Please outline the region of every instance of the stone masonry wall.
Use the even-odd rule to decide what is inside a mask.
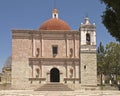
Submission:
[[[65,58],[67,59],[74,58],[80,59],[77,57],[79,57],[78,53],[79,49],[79,40],[77,35],[75,31],[75,34],[76,36],[73,38],[73,36],[74,35],[69,34],[66,41],[65,37],[65,33],[60,34],[62,35],[57,34],[56,36],[56,33],[52,35],[44,35],[44,31],[42,34],[42,36],[41,38],[40,36],[41,32],[34,31],[28,30],[13,30],[12,35],[12,88],[17,89],[29,89],[29,88],[31,84],[29,80],[29,79],[31,76],[32,70],[30,65],[29,64],[29,58],[53,58],[52,51],[52,45],[58,45],[58,53],[56,57],[54,57],[55,58]],[[49,70],[54,67],[54,65],[43,67],[42,65],[43,74],[41,75],[46,78],[49,78],[45,75],[48,73],[44,70],[50,69]],[[42,45],[42,57],[36,57],[36,50],[37,48],[41,48]],[[63,83],[63,78],[65,78],[66,70],[64,65],[60,65],[63,67],[57,67],[64,71],[63,72],[64,75],[62,75],[61,80]],[[69,57],[70,51],[70,48],[73,48],[73,53],[75,48],[76,49],[76,50],[72,57]],[[68,64],[68,74],[71,67],[72,66]],[[67,55],[68,57],[66,57],[66,45],[64,44],[67,44]],[[72,71],[77,74],[76,75],[75,77],[78,78],[78,72],[76,72]],[[32,36],[33,36],[35,44],[33,44],[32,40]],[[76,65],[75,64],[76,71],[78,70],[78,66]],[[35,55],[33,55],[33,52],[35,52]],[[72,67],[74,70],[74,65]],[[53,37],[51,38],[50,36],[51,36]],[[60,35],[62,37],[59,37]],[[69,73],[68,76],[69,78]],[[50,79],[45,79],[48,80]],[[56,37],[57,35],[58,37]],[[42,41],[41,40],[42,37]],[[71,39],[75,39],[73,40]],[[34,51],[33,49],[34,47]],[[58,66],[57,64],[56,66]],[[73,34],[74,32],[72,33]],[[75,47],[74,46],[75,44]],[[74,56],[75,54],[75,57]],[[74,74],[73,75],[74,77]]]
[[[81,53],[81,85],[90,85],[94,86],[95,85],[96,87],[97,83],[97,69],[96,65],[97,67],[96,62],[96,53],[95,52],[93,53],[88,52],[85,52]]]
[[[19,33],[16,32],[16,33],[13,32],[12,45],[12,87],[16,89],[21,89],[21,88],[23,89],[27,87],[28,86],[29,70],[29,65],[28,58],[32,56],[31,45],[32,47],[31,42],[31,40],[26,36],[25,38],[23,37],[17,37]],[[28,33],[26,33],[22,34],[24,33],[21,34],[25,35]],[[14,34],[15,35],[17,36],[15,38]]]

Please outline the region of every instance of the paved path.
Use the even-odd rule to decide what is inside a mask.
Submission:
[[[95,90],[91,91],[87,90],[88,91],[83,90],[77,91],[39,91],[25,90],[1,90],[0,92],[0,96],[120,96],[120,91],[105,91]]]

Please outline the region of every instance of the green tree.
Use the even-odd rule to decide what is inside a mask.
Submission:
[[[105,75],[105,70],[106,72],[105,67],[106,69],[104,60],[105,58],[105,52],[104,47],[100,41],[100,44],[97,51],[97,71],[99,76],[100,74],[101,80],[101,86],[102,84],[102,77],[104,73]]]
[[[116,81],[117,81],[118,77],[119,77],[120,80],[120,44],[118,43],[110,42],[110,43],[106,45],[106,47],[103,46],[101,42],[100,44],[97,51],[97,67],[98,75],[102,76],[101,77],[101,86],[102,84],[102,77],[103,75],[108,76],[109,76],[111,80]],[[113,78],[113,76],[115,77],[116,75],[116,78]]]
[[[116,38],[117,41],[120,41],[120,0],[114,0],[116,1],[112,0],[100,0],[106,5],[106,9],[103,13],[102,18],[102,22],[108,30],[108,31],[112,36]]]
[[[120,44],[118,43],[110,42],[110,43],[106,45],[106,60],[105,61],[108,66],[109,64],[108,69],[109,72],[107,73],[110,75],[115,75],[116,77],[116,81],[119,74],[120,76]]]

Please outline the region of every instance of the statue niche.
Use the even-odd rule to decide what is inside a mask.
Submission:
[[[36,57],[39,57],[39,48],[37,48],[36,51]]]
[[[70,78],[74,77],[73,76],[73,70],[74,69],[70,68]]]
[[[74,49],[70,48],[70,57],[74,56],[73,55],[73,50]]]
[[[36,78],[38,78],[40,73],[40,71],[37,67],[36,72]]]

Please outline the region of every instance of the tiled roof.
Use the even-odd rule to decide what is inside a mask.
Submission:
[[[46,21],[40,26],[39,30],[71,30],[68,24],[64,21],[57,18],[52,18]]]

